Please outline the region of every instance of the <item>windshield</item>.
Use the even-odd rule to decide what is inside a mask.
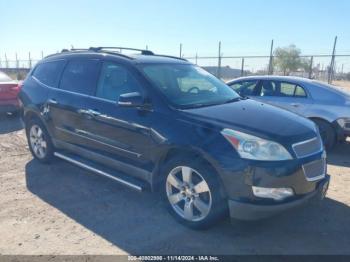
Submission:
[[[184,108],[207,106],[225,103],[241,98],[238,94],[225,84],[204,70],[194,65],[182,64],[159,64],[155,65],[146,65],[141,68],[145,74],[151,81],[169,100],[173,104],[177,107]]]

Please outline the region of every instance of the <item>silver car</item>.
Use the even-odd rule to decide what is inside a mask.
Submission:
[[[350,95],[330,85],[316,81],[297,77],[267,76],[253,76],[249,77],[244,77],[233,80],[226,83],[242,96],[251,98],[259,101],[268,103],[288,110],[313,120],[318,126],[325,146],[329,149],[333,147],[336,142],[346,139],[347,136],[350,136]]]

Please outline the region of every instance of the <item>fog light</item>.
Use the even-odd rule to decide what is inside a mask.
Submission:
[[[254,186],[252,187],[253,193],[254,195],[258,197],[265,198],[273,199],[279,201],[284,200],[284,199],[294,195],[293,190],[290,188],[272,188],[258,187]]]

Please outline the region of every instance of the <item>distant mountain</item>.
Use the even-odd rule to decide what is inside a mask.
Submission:
[[[224,79],[231,79],[236,78],[241,76],[241,70],[239,69],[229,68],[231,67],[227,66],[225,67],[221,67],[221,78]],[[217,76],[218,68],[217,66],[205,66],[201,68],[205,69],[208,72],[216,76]]]

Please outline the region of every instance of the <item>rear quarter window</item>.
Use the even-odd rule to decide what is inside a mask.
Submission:
[[[65,60],[56,60],[58,61],[53,61],[41,63],[37,65],[32,75],[33,77],[42,83],[48,86],[52,87],[56,87],[58,83],[60,75],[62,71],[65,64]]]

